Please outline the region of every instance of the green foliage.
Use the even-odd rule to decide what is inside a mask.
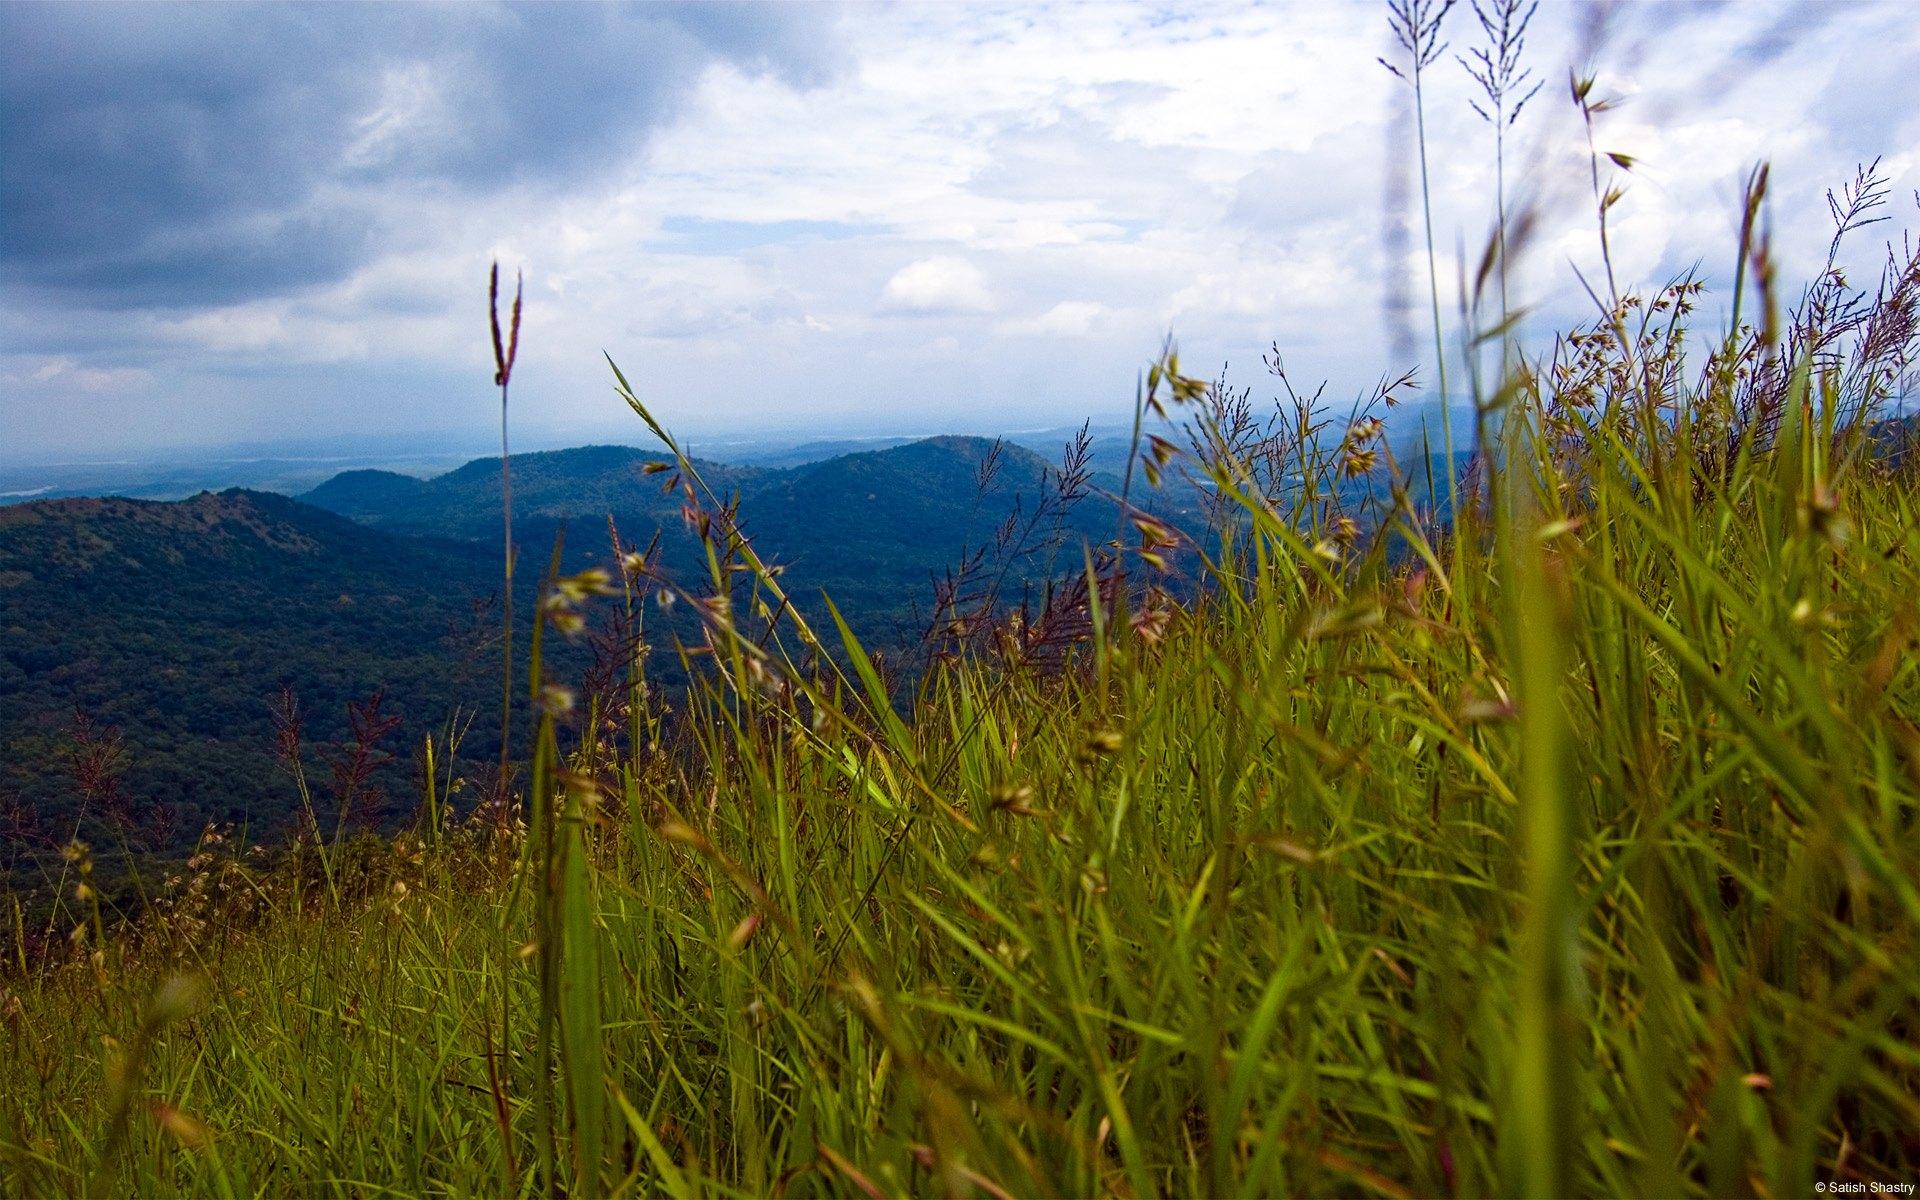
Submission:
[[[272,710],[284,686],[294,689],[317,775],[350,739],[348,707],[384,689],[386,713],[403,719],[381,750],[393,758],[378,773],[386,827],[410,814],[419,777],[413,751],[457,709],[470,714],[498,704],[498,619],[501,479],[498,460],[481,460],[429,481],[375,471],[347,472],[298,501],[237,490],[180,501],[68,500],[0,507],[0,797],[29,813],[36,838],[0,837],[0,869],[12,864],[24,886],[37,875],[26,867],[78,831],[99,842],[116,841],[65,766],[77,712],[125,741],[124,800],[137,840],[181,851],[209,821],[250,826],[257,840],[281,836],[298,805],[279,756]],[[786,570],[796,605],[819,619],[822,590],[831,591],[865,637],[894,655],[918,645],[936,571],[1046,489],[1047,465],[1030,452],[1002,447],[996,474],[982,487],[976,475],[994,443],[952,437],[775,472],[701,463],[705,478],[730,494],[745,489],[743,516],[763,551]],[[682,578],[705,575],[705,551],[681,518],[681,495],[645,469],[663,457],[622,446],[513,456],[518,547],[542,555],[571,524],[569,560],[576,568],[609,560],[608,517],[629,545],[660,537],[658,569]],[[1096,496],[1067,518],[1074,541],[1112,536],[1115,510]],[[498,748],[497,720],[473,727],[463,753],[482,763]],[[1011,566],[1016,585],[1057,567],[1058,557]],[[561,646],[559,656],[576,675],[587,667],[587,648]],[[538,580],[515,586],[523,615]],[[531,748],[526,723],[516,723],[515,752]],[[658,681],[671,687],[680,677],[670,666]]]
[[[278,765],[272,707],[284,684],[297,693],[317,775],[348,735],[347,706],[385,688],[384,712],[406,718],[415,734],[383,745],[397,759],[376,781],[401,816],[413,808],[416,777],[409,762],[419,732],[441,725],[451,707],[485,697],[498,668],[474,657],[485,634],[474,607],[499,589],[491,562],[474,547],[384,535],[275,495],[233,491],[172,503],[117,500],[69,500],[0,508],[0,569],[19,576],[0,602],[0,794],[27,804],[38,837],[57,846],[73,834],[86,801],[64,761],[71,749],[76,711],[124,741],[124,805],[138,841],[169,818],[175,832],[163,845],[190,845],[207,821],[253,824],[259,837],[274,836],[296,805],[293,786]],[[85,836],[107,837],[91,819]]]
[[[1838,394],[1807,371],[1783,375],[1782,423],[1724,462],[1694,449],[1742,403],[1713,373],[1650,424],[1611,392],[1564,406],[1529,383],[1505,398],[1503,445],[1481,500],[1443,541],[1402,501],[1356,546],[1331,537],[1338,510],[1276,507],[1228,463],[1210,468],[1240,511],[1191,604],[1150,615],[1136,588],[1090,590],[1090,631],[1059,670],[976,656],[934,671],[904,714],[844,621],[838,659],[814,656],[798,626],[746,630],[731,619],[781,583],[747,557],[746,604],[706,605],[683,659],[694,684],[671,717],[626,712],[616,738],[596,720],[563,721],[566,681],[535,645],[529,691],[542,705],[525,825],[477,821],[382,848],[293,847],[264,867],[207,856],[191,929],[169,923],[13,976],[6,985],[0,1147],[8,1193],[71,1192],[91,1177],[151,1195],[337,1192],[645,1194],[1808,1194],[1822,1180],[1911,1178],[1920,1066],[1907,1037],[1920,1013],[1916,839],[1920,522],[1911,463],[1858,452],[1868,430],[1833,420]],[[540,629],[579,609],[644,610],[648,583],[577,575],[548,582]],[[204,983],[205,1005],[154,1018],[181,974]],[[334,897],[307,883],[320,853],[338,855]],[[1336,470],[1341,449],[1301,452],[1309,475]],[[715,584],[742,549],[714,546]],[[627,662],[637,695],[657,661]]]

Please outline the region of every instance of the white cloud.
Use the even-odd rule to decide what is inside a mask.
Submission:
[[[438,142],[459,129],[442,82],[442,71],[431,62],[415,62],[385,70],[374,109],[354,122],[354,136],[342,152],[343,165],[353,170],[383,166],[414,144]]]
[[[1060,302],[1044,312],[1030,319],[1006,322],[997,327],[998,332],[1013,336],[1047,336],[1080,337],[1089,333],[1097,321],[1109,314],[1109,307],[1098,302],[1082,300],[1069,300]]]
[[[143,388],[152,381],[151,372],[140,368],[120,367],[86,367],[78,365],[72,357],[60,356],[43,360],[30,371],[10,372],[1,377],[15,383],[31,383],[90,394],[97,394],[121,390]]]
[[[922,259],[902,268],[887,281],[881,296],[882,311],[910,314],[941,315],[989,312],[993,305],[985,276],[973,263],[962,257],[948,255]]]

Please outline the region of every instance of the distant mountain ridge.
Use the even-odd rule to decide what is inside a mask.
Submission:
[[[737,499],[743,526],[764,558],[787,566],[796,601],[811,601],[823,589],[868,619],[875,632],[891,632],[928,593],[930,575],[955,562],[964,548],[989,538],[1017,504],[1033,505],[1050,485],[1052,466],[1031,449],[983,437],[942,436],[785,467],[742,466],[699,460],[700,475],[724,499]],[[592,558],[608,548],[607,521],[611,516],[625,542],[643,544],[658,530],[668,568],[699,570],[697,547],[680,518],[681,498],[664,487],[672,461],[660,453],[622,446],[587,446],[511,457],[516,542],[526,551],[545,551],[564,524],[569,553]],[[299,499],[388,532],[447,537],[498,546],[500,538],[500,460],[485,457],[428,480],[373,470],[343,473]],[[1068,515],[1062,534],[1074,540],[1105,540],[1117,532],[1117,511],[1110,501],[1093,494]]]
[[[782,467],[728,464],[704,459],[694,460],[705,481],[724,497],[738,494],[748,520],[757,519],[755,496],[790,493],[795,486],[820,494],[819,480],[837,480],[854,487],[862,481],[880,489],[938,484],[947,500],[970,503],[975,481],[971,474],[999,444],[1001,466],[1021,485],[1037,484],[1049,464],[1030,449],[983,438],[944,435]],[[297,499],[377,527],[482,539],[498,537],[502,471],[497,456],[477,459],[444,474],[425,478],[378,470],[346,471]],[[516,516],[535,520],[605,514],[663,517],[678,512],[678,499],[664,495],[660,478],[646,474],[646,468],[671,466],[669,455],[626,446],[592,445],[569,449],[517,454],[510,459]]]
[[[483,457],[432,479],[379,470],[344,471],[299,498],[233,488],[179,500],[59,499],[0,505],[0,810],[28,808],[45,838],[69,837],[87,803],[64,765],[76,712],[120,733],[128,748],[124,793],[141,813],[172,812],[183,837],[208,820],[249,821],[269,833],[293,811],[294,788],[279,766],[270,707],[284,684],[295,691],[318,749],[347,737],[346,705],[385,688],[385,712],[404,721],[383,748],[395,756],[382,777],[395,797],[405,795],[412,749],[457,706],[478,715],[466,753],[483,762],[496,744],[497,609],[488,606],[500,587],[500,461]],[[726,497],[738,497],[744,526],[803,611],[822,615],[826,592],[870,646],[899,650],[913,645],[932,596],[932,577],[955,563],[964,548],[988,543],[1012,512],[1030,513],[1052,483],[1047,463],[1031,451],[978,438],[933,438],[779,469],[700,462],[701,474]],[[514,456],[515,535],[523,560],[540,564],[564,525],[570,565],[609,559],[608,515],[631,545],[660,534],[667,571],[697,590],[704,587],[705,559],[681,517],[679,494],[662,494],[670,473],[646,473],[663,455],[630,447],[593,446]],[[1116,537],[1120,521],[1111,501],[1092,494],[1060,517],[1055,551],[1009,565],[1013,585],[1079,564],[1084,543]],[[541,570],[522,568],[519,614],[525,620]],[[562,678],[581,670],[585,648],[558,646]],[[324,791],[326,773],[317,748],[309,766]],[[656,636],[692,619],[683,609]]]
[[[296,499],[374,527],[401,532],[428,533],[468,540],[491,540],[500,537],[501,478],[499,458],[479,458],[443,474],[424,478],[383,470],[345,471]],[[587,446],[573,449],[516,454],[512,458],[515,517],[529,520],[560,519],[607,511],[664,515],[678,508],[660,501],[659,479],[643,485],[642,467],[667,460],[661,455],[626,446]]]

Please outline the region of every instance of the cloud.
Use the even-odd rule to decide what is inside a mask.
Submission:
[[[945,315],[989,312],[993,306],[986,279],[981,270],[965,258],[956,256],[937,256],[916,261],[901,269],[887,281],[881,296],[881,309],[887,312],[923,315]]]
[[[1083,336],[1090,332],[1097,321],[1109,313],[1107,306],[1098,302],[1081,300],[1070,300],[1060,302],[1038,316],[1026,320],[1007,322],[998,327],[998,331],[1011,336],[1055,336],[1074,337]]]
[[[30,370],[2,376],[16,383],[49,384],[54,383],[96,394],[114,390],[142,388],[152,381],[151,373],[137,368],[92,368],[80,366],[70,357],[56,357],[44,360]]]
[[[519,187],[553,195],[623,170],[650,133],[671,120],[709,66],[718,62],[795,81],[829,78],[838,52],[834,12],[770,6],[205,5],[17,4],[0,5],[0,41],[9,47],[9,67],[0,77],[0,280],[102,307],[228,303],[342,278],[377,252],[419,239],[408,206],[437,197],[491,195]]]

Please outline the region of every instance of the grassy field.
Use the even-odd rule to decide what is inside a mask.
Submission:
[[[957,614],[922,678],[871,660],[846,629],[807,626],[689,460],[671,476],[710,555],[707,581],[664,581],[641,554],[621,574],[548,575],[529,678],[509,681],[509,703],[539,713],[538,747],[504,803],[436,769],[455,747],[429,740],[420,821],[397,839],[314,835],[259,850],[213,835],[125,921],[90,882],[114,851],[72,845],[50,922],[13,902],[0,973],[0,1195],[1713,1195],[1811,1196],[1817,1185],[1912,1182],[1920,1172],[1920,654],[1920,477],[1884,404],[1911,382],[1920,260],[1895,255],[1879,292],[1857,296],[1825,275],[1790,305],[1777,298],[1753,179],[1728,328],[1704,328],[1690,280],[1635,295],[1604,282],[1593,322],[1525,355],[1508,342],[1506,217],[1472,288],[1469,352],[1434,348],[1479,431],[1471,447],[1395,469],[1375,417],[1396,389],[1332,423],[1308,405],[1263,425],[1163,354],[1143,380],[1134,488],[1204,479],[1223,514],[1213,543],[1191,546],[1143,515],[1030,612]],[[622,669],[590,679],[549,678],[540,642],[585,626],[625,632]],[[649,646],[646,619],[673,603],[700,613],[701,641]],[[669,698],[647,676],[674,655],[695,683]],[[1411,24],[1408,71],[1417,82],[1425,34]],[[1601,242],[1612,203],[1594,159]],[[1874,197],[1865,174],[1836,217]],[[678,454],[623,378],[620,390]]]
[[[749,579],[750,602],[705,606],[707,642],[683,649],[702,684],[670,715],[646,694],[642,644],[620,685],[575,693],[536,677],[543,731],[523,814],[433,821],[395,842],[306,843],[261,856],[212,842],[172,881],[143,929],[115,933],[90,905],[81,850],[66,881],[74,951],[11,967],[0,1006],[0,1190],[10,1194],[1210,1194],[1809,1194],[1818,1181],[1909,1179],[1920,1158],[1915,804],[1920,780],[1914,645],[1920,538],[1913,469],[1849,416],[1863,360],[1812,369],[1794,339],[1731,338],[1688,386],[1638,328],[1685,329],[1686,287],[1634,302],[1562,347],[1568,372],[1525,373],[1482,405],[1503,452],[1476,460],[1456,531],[1439,538],[1405,495],[1344,515],[1311,498],[1322,482],[1365,465],[1370,427],[1290,443],[1308,492],[1283,508],[1244,486],[1246,460],[1224,452],[1205,466],[1239,503],[1198,600],[1177,608],[1140,584],[1156,550],[1090,563],[1087,589],[935,668],[902,712],[856,644],[816,656],[817,630],[745,619],[780,587],[718,518],[711,527],[716,571]],[[643,575],[553,581],[543,628],[660,603],[661,585]],[[1143,407],[1218,432],[1201,389],[1163,362]]]

